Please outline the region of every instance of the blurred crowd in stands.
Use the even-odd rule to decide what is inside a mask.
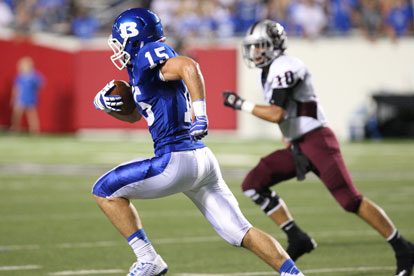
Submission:
[[[35,32],[48,32],[66,35],[72,35],[84,39],[108,35],[114,19],[119,13],[128,8],[135,7],[143,7],[152,9],[160,16],[166,34],[179,40],[189,38],[212,39],[223,40],[243,35],[251,24],[256,21],[267,18],[280,22],[285,28],[289,36],[304,37],[310,39],[315,39],[321,36],[344,36],[360,33],[372,41],[382,37],[389,37],[395,41],[398,37],[414,35],[413,13],[414,0],[151,0],[19,0],[0,0],[0,28],[10,28],[21,34],[27,34]]]

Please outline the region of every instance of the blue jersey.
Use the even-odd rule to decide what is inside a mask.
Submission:
[[[190,150],[205,147],[204,143],[200,141],[192,143],[189,132],[192,121],[192,114],[190,96],[186,86],[182,80],[174,81],[163,81],[160,72],[160,66],[168,59],[178,55],[171,47],[164,43],[158,42],[147,43],[139,52],[137,56],[133,61],[133,66],[128,68],[128,72],[133,90],[134,100],[140,112],[146,120],[154,143],[154,151],[157,156],[170,152]]]
[[[35,71],[30,71],[32,72],[18,74],[15,79],[15,85],[17,88],[17,100],[19,104],[25,107],[33,107],[37,105],[38,99],[38,93],[40,88],[43,83],[43,77],[39,72]]]

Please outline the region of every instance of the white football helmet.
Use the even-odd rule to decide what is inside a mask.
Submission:
[[[253,67],[255,66],[261,68],[268,65],[279,56],[283,54],[286,49],[286,44],[287,38],[286,33],[282,25],[274,21],[266,19],[255,23],[249,28],[242,43],[242,52],[244,60],[249,67]]]

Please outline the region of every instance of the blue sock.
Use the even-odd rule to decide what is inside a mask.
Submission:
[[[127,238],[128,243],[129,243],[135,238],[141,239],[142,240],[147,243],[149,243],[149,241],[144,230],[142,229],[144,228],[142,228],[138,230]]]
[[[299,275],[303,275],[300,271],[296,266],[292,259],[289,259],[285,261],[279,270],[279,273],[283,276],[290,276]]]

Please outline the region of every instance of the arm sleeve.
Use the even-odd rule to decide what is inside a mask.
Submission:
[[[294,94],[293,93],[294,88],[301,82],[300,78],[295,84],[293,87],[281,88],[277,88],[273,89],[273,93],[271,98],[270,100],[270,104],[276,105],[285,109],[286,109],[290,95]]]
[[[273,89],[273,92],[272,97],[270,100],[270,104],[275,105],[276,105],[285,109],[286,109],[288,101],[289,96],[291,93],[291,88],[284,88],[280,89]]]

